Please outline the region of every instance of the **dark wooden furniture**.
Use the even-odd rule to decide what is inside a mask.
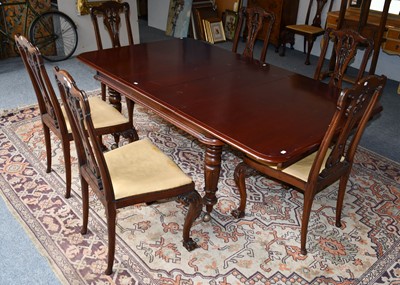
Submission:
[[[275,21],[272,29],[270,37],[269,42],[274,45],[277,52],[281,42],[280,38],[282,30],[288,25],[296,24],[299,4],[299,0],[247,0],[247,7],[262,7],[265,11],[274,13],[275,17]],[[257,39],[264,39],[267,32],[267,28],[263,28],[258,35]],[[246,31],[243,35],[246,36]]]
[[[92,7],[90,11],[91,18],[94,28],[97,46],[99,50],[103,49],[103,42],[102,40],[98,20],[101,18],[105,28],[110,37],[111,43],[111,47],[120,47],[121,45],[120,37],[121,19],[121,15],[124,15],[126,26],[127,36],[129,46],[134,44],[130,20],[130,7],[127,2],[121,3],[114,1],[105,1],[98,6]],[[109,100],[120,112],[121,110],[121,95],[111,88],[108,88]],[[134,103],[127,99],[128,114],[129,118],[132,118]],[[102,96],[105,101],[106,95],[106,85],[101,83]]]
[[[70,123],[64,113],[65,111],[59,102],[47,73],[40,51],[35,47],[23,36],[16,35],[15,38],[16,45],[32,82],[38,102],[45,139],[46,152],[47,158],[47,172],[51,172],[52,157],[50,131],[52,131],[61,141],[64,156],[66,179],[66,192],[65,197],[69,199],[71,191],[71,171],[70,142],[73,138]],[[95,96],[90,99],[91,108],[99,111],[93,113],[93,119],[96,130],[96,134],[100,137],[105,134],[119,133],[124,132],[129,135],[129,140],[132,141],[137,138],[137,133],[133,126],[132,121],[127,119],[108,103],[104,102],[101,98]]]
[[[54,71],[63,102],[67,110],[67,115],[71,123],[78,156],[82,192],[83,208],[83,218],[82,235],[87,233],[89,206],[89,198],[88,185],[99,198],[106,210],[108,234],[108,260],[106,272],[109,276],[112,272],[115,251],[116,219],[117,209],[135,204],[154,201],[176,197],[185,204],[190,204],[183,228],[183,245],[190,251],[196,248],[197,244],[190,237],[190,230],[194,220],[201,214],[202,205],[200,195],[195,191],[193,181],[167,156],[163,153],[147,139],[137,141],[103,154],[91,117],[91,109],[86,94],[79,90],[71,76],[65,70],[60,70],[56,67]]]
[[[205,195],[203,199],[209,214],[217,201],[216,194],[221,164],[222,146],[226,144],[266,162],[285,164],[301,159],[305,154],[316,150],[321,142],[331,118],[336,108],[336,100],[340,90],[318,81],[271,65],[250,61],[241,55],[192,39],[172,39],[170,40],[111,49],[88,52],[79,55],[77,58],[97,71],[99,80],[110,86],[136,102],[152,110],[164,119],[192,135],[205,145]]]
[[[261,62],[265,62],[266,55],[270,36],[271,32],[275,19],[274,13],[267,12],[263,9],[259,7],[253,7],[249,8],[243,7],[239,13],[238,25],[237,25],[233,42],[232,51],[236,53],[241,32],[244,24],[246,25],[247,31],[247,35],[246,44],[243,53],[243,57],[253,58],[254,45],[257,38],[257,35],[261,29],[265,30],[265,37],[263,40],[263,46],[260,59]]]
[[[320,146],[317,151],[294,163],[285,166],[267,163],[256,156],[245,155],[243,162],[236,167],[234,177],[240,192],[241,200],[239,208],[231,213],[236,217],[243,217],[247,198],[245,181],[246,175],[250,173],[248,166],[277,180],[293,186],[304,194],[304,202],[301,226],[301,251],[302,255],[307,255],[306,244],[307,230],[313,201],[316,194],[340,179],[336,210],[336,226],[341,228],[341,214],[346,187],[357,147],[367,123],[386,83],[386,77],[371,76],[359,82],[352,88],[342,92],[337,102],[337,108],[334,114]]]
[[[331,27],[335,29],[346,28],[350,28],[356,30],[363,36],[373,41],[374,44],[371,62],[369,70],[369,74],[374,74],[376,69],[378,59],[381,46],[388,53],[400,54],[400,45],[398,39],[400,34],[399,30],[400,26],[400,16],[398,15],[388,14],[389,11],[391,0],[385,0],[382,12],[370,10],[371,0],[363,0],[360,8],[348,7],[348,0],[343,0],[339,11],[333,11],[328,13],[327,22],[327,27]]]
[[[283,56],[285,55],[286,44],[290,43],[292,49],[294,44],[294,34],[298,34],[304,36],[304,52],[306,53],[306,57],[305,64],[308,65],[310,64],[310,55],[315,41],[319,36],[324,35],[325,29],[321,27],[321,20],[322,14],[326,5],[328,1],[330,1],[328,11],[331,11],[334,0],[314,0],[310,0],[305,20],[305,24],[300,24],[288,25],[283,29],[281,37],[282,45],[282,51],[280,55]],[[311,13],[313,6],[315,7],[315,14],[313,18],[311,23],[309,22]],[[315,5],[312,4],[315,3]]]
[[[357,32],[353,30],[344,29],[340,30],[334,30],[331,28],[327,28],[323,40],[321,51],[316,70],[314,75],[314,79],[319,80],[327,76],[330,76],[329,84],[342,89],[342,82],[346,76],[346,70],[350,63],[355,57],[359,48],[362,47],[364,51],[361,63],[356,77],[354,82],[358,82],[364,75],[365,69],[372,51],[373,45],[371,41],[363,37]],[[335,56],[330,63],[327,71],[322,70],[325,62],[326,62],[325,57],[330,43],[333,47]]]

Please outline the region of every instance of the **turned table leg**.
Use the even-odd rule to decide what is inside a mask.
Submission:
[[[216,193],[218,189],[217,187],[221,168],[221,163],[222,145],[206,145],[205,162],[204,170],[205,182],[205,194],[203,198],[203,202],[206,207],[207,212],[203,219],[206,222],[210,220],[211,218],[210,214],[214,206],[217,202]]]
[[[121,94],[115,90],[109,87],[108,88],[109,101],[120,113],[122,109],[121,100]]]

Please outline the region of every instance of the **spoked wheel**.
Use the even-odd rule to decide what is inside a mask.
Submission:
[[[41,14],[32,23],[29,30],[30,41],[39,49],[44,58],[50,61],[61,61],[70,57],[76,49],[78,41],[76,26],[72,20],[64,13],[57,11],[52,11]]]

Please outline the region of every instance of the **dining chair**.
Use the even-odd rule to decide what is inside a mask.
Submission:
[[[341,215],[346,188],[357,147],[367,123],[386,83],[386,76],[370,75],[358,82],[351,88],[342,91],[337,101],[337,107],[318,150],[310,154],[305,154],[296,162],[289,165],[272,165],[255,157],[245,156],[242,162],[235,168],[234,177],[240,193],[240,204],[238,208],[232,211],[232,215],[237,218],[244,217],[247,196],[245,178],[252,173],[252,168],[270,177],[293,187],[304,194],[304,201],[301,225],[301,254],[307,255],[306,242],[309,219],[313,201],[317,193],[339,180],[339,186],[336,207],[336,226],[341,228]]]
[[[322,40],[321,52],[313,79],[320,80],[327,76],[330,76],[329,84],[332,86],[337,86],[338,88],[342,88],[342,80],[358,82],[363,77],[368,61],[373,50],[373,45],[372,41],[360,35],[357,31],[350,29],[335,30],[329,27],[326,31]],[[364,49],[362,60],[360,64],[356,78],[353,80],[346,76],[346,71],[349,65],[355,57],[360,48]],[[329,62],[329,67],[327,71],[323,71],[322,69],[327,60],[325,58],[330,43],[333,46],[334,56]]]
[[[315,40],[320,36],[324,34],[325,30],[321,25],[322,14],[326,5],[328,1],[330,1],[329,7],[327,12],[330,12],[332,8],[334,0],[314,0],[310,0],[308,7],[306,16],[305,20],[305,24],[287,25],[281,33],[282,49],[280,55],[285,57],[286,48],[286,44],[290,43],[292,50],[294,43],[294,35],[297,34],[304,36],[304,43],[303,49],[306,56],[305,64],[308,65],[310,64],[310,56]],[[315,14],[311,24],[310,21],[311,11],[315,8]]]
[[[45,140],[47,163],[47,173],[51,172],[52,158],[50,130],[59,138],[61,142],[64,157],[66,181],[66,190],[65,197],[69,199],[71,192],[71,167],[70,142],[73,138],[69,121],[65,114],[65,109],[60,104],[47,73],[40,51],[22,35],[15,35],[15,42],[31,80],[38,102]],[[101,138],[101,135],[125,132],[130,133],[129,139],[130,143],[138,137],[131,121],[126,118],[109,104],[105,102],[99,97],[93,96],[89,100],[92,107],[95,112],[93,112],[93,119],[96,130],[96,134]]]
[[[100,18],[102,18],[104,26],[109,36],[112,48],[117,48],[122,46],[120,36],[122,24],[121,23],[121,15],[124,15],[125,24],[128,41],[128,45],[134,45],[132,30],[130,20],[130,5],[126,2],[121,3],[114,1],[102,1],[100,5],[92,7],[90,10],[91,19],[94,29],[98,51],[104,49],[103,44],[102,33],[100,32],[99,23]],[[109,101],[121,112],[121,94],[112,88],[108,87]],[[128,117],[133,119],[134,102],[127,98],[126,100],[128,111]],[[105,84],[101,83],[102,97],[105,101],[107,89]]]
[[[83,206],[83,224],[81,234],[87,234],[89,208],[88,185],[92,189],[104,206],[106,211],[108,234],[108,257],[106,275],[111,274],[114,260],[115,248],[116,222],[117,209],[136,204],[150,202],[177,197],[179,201],[189,205],[183,228],[183,246],[190,251],[196,248],[198,244],[190,238],[190,229],[195,219],[200,215],[202,207],[201,197],[195,189],[192,179],[184,173],[174,162],[147,139],[142,139],[105,153],[101,149],[94,126],[92,118],[93,112],[87,95],[77,87],[75,82],[68,72],[55,67],[54,71],[56,80],[59,87],[62,99],[67,110],[67,114],[72,126],[74,140],[78,154],[79,169],[81,182]]]
[[[235,53],[237,52],[238,44],[240,37],[241,32],[245,23],[246,27],[246,44],[243,52],[243,56],[247,58],[253,58],[254,47],[257,37],[258,32],[265,26],[267,31],[264,38],[262,52],[261,50],[260,62],[265,62],[266,55],[270,36],[273,24],[275,20],[275,16],[273,13],[265,11],[262,7],[242,7],[239,13],[238,24],[236,28],[235,35],[233,41],[232,51]]]

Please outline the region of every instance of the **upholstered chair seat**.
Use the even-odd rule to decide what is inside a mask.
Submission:
[[[315,152],[298,161],[293,164],[292,164],[287,167],[279,169],[277,165],[275,165],[263,163],[259,161],[258,162],[264,165],[275,170],[279,170],[283,173],[287,174],[301,180],[305,182],[307,181],[313,164],[315,161],[317,154],[317,152]],[[328,151],[325,156],[323,160],[323,162],[320,169],[320,173],[324,168],[324,166],[329,156],[330,152],[331,151]]]
[[[111,105],[103,100],[99,97],[89,97],[88,100],[92,110],[92,118],[95,129],[107,128],[110,127],[123,124],[129,124],[129,119],[123,115],[116,109]],[[61,108],[64,116],[67,129],[69,133],[72,133],[71,125],[68,119],[66,111],[64,105]]]
[[[169,191],[169,189],[189,184],[192,182],[191,178],[182,172],[180,168],[167,156],[162,152],[147,139],[142,139],[106,153],[104,155],[111,179],[114,191],[115,199],[122,199],[129,196],[136,195],[142,195],[156,192]]]

